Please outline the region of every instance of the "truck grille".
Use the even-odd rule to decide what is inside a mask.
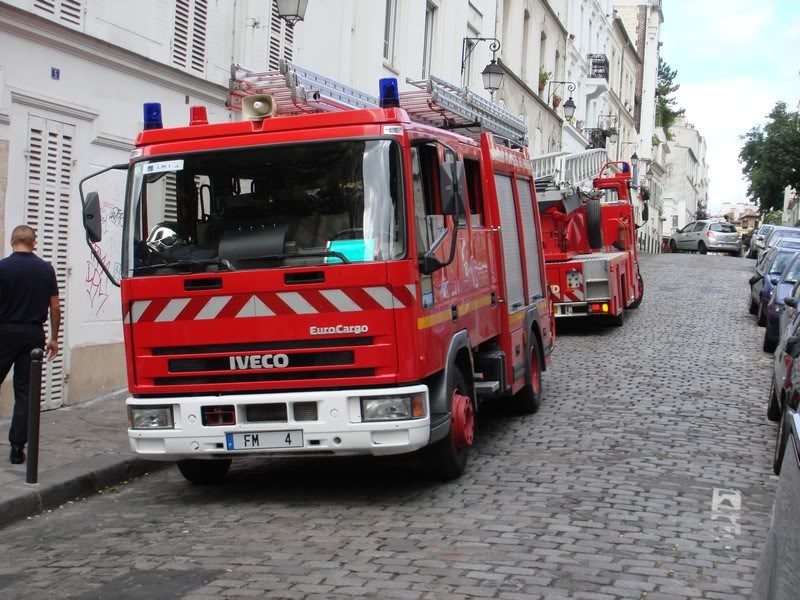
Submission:
[[[375,368],[364,368],[360,369],[350,369],[315,371],[304,371],[245,373],[238,372],[234,375],[210,375],[179,377],[154,377],[154,384],[158,386],[179,385],[193,385],[217,383],[262,382],[325,379],[333,379],[349,377],[370,377],[375,375]]]
[[[154,356],[194,355],[198,354],[252,352],[266,352],[278,350],[313,349],[373,345],[374,337],[350,337],[320,340],[309,340],[228,344],[168,347],[158,347],[151,349]]]
[[[295,421],[316,421],[318,418],[318,408],[316,402],[299,402],[293,404],[293,415]]]
[[[286,403],[273,403],[271,404],[264,404],[246,405],[245,410],[247,422],[251,423],[288,422],[287,409]]]
[[[289,365],[285,368],[306,367],[335,366],[354,364],[354,353],[350,351],[338,351],[336,352],[314,353],[297,353],[288,355]],[[168,368],[171,373],[182,373],[216,371],[231,371],[236,369],[231,367],[231,358],[234,358],[234,366],[236,357],[210,357],[204,358],[170,359],[168,363]]]

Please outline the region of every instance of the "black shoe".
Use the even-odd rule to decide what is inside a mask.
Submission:
[[[12,445],[10,453],[10,464],[20,464],[24,463],[25,459],[24,446],[16,446]]]

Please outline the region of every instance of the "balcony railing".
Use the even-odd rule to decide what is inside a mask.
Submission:
[[[589,63],[589,78],[601,78],[607,81],[609,80],[609,61],[607,55],[603,54],[590,54],[586,57]]]

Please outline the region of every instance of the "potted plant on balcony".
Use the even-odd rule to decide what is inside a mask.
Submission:
[[[538,90],[540,97],[543,93],[546,85],[552,74],[551,72],[547,71],[543,64],[539,70]]]
[[[554,110],[559,108],[558,107],[560,106],[562,99],[559,95],[555,94],[553,94],[552,99],[552,105]]]

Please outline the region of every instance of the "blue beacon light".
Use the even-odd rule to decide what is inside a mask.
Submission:
[[[400,106],[399,92],[397,80],[396,78],[383,78],[379,80],[379,103],[381,108],[391,108]]]
[[[161,107],[160,103],[144,103],[144,130],[160,129],[163,128],[162,115]]]

